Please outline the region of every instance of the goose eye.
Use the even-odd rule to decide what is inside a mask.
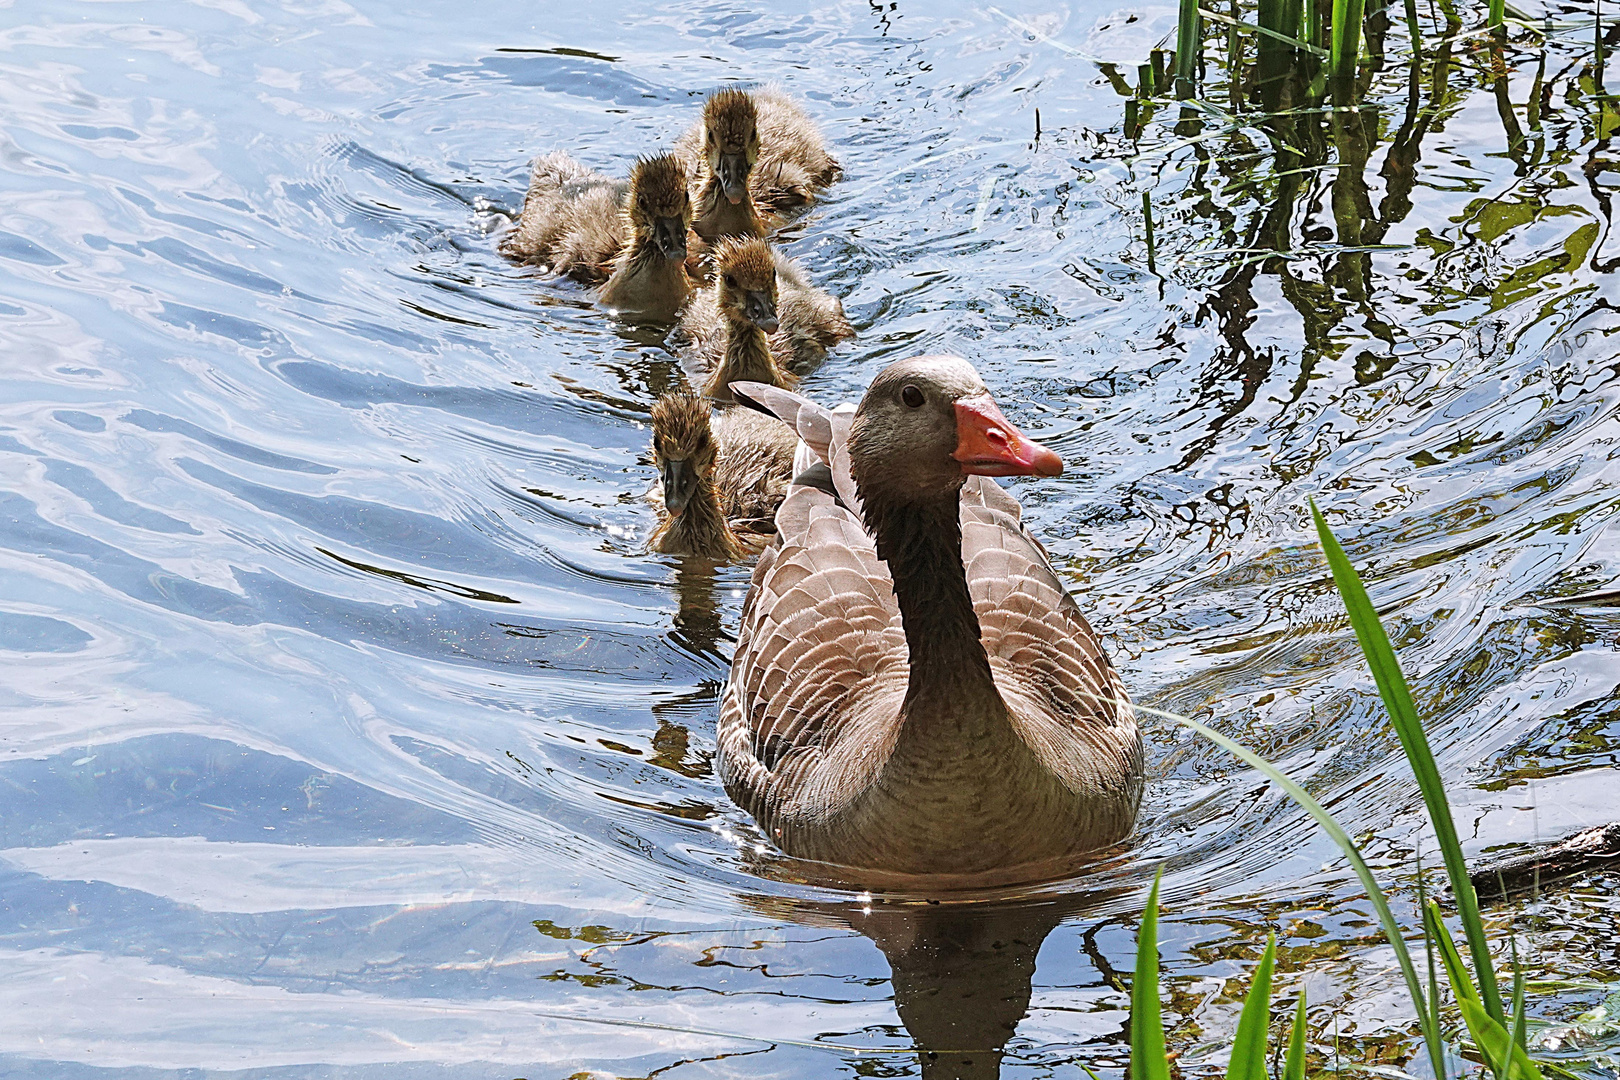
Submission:
[[[913,409],[919,408],[925,403],[925,395],[916,385],[906,385],[901,392],[901,399],[906,406]]]

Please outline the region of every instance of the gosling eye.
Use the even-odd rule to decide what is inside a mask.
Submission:
[[[906,406],[913,409],[920,408],[925,402],[925,395],[917,386],[908,384],[901,391],[901,399]]]

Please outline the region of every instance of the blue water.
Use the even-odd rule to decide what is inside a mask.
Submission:
[[[1246,970],[1269,926],[1304,955],[1279,985],[1308,987],[1319,1027],[1374,1042],[1403,1025],[1398,980],[1332,847],[1260,778],[1166,722],[1146,718],[1151,781],[1138,836],[1087,876],[945,913],[807,883],[770,852],[712,775],[713,721],[748,570],[704,573],[646,553],[647,408],[681,373],[656,333],[616,326],[578,288],[505,263],[493,251],[537,153],[560,146],[609,171],[677,136],[725,80],[781,81],[824,125],[848,178],[783,240],[861,330],[805,387],[829,403],[854,396],[889,358],[955,351],[975,361],[1010,416],[1072,463],[1064,477],[1013,485],[1140,702],[1214,722],[1304,779],[1392,875],[1422,842],[1422,810],[1343,621],[1304,506],[1314,495],[1359,563],[1411,673],[1472,854],[1612,819],[1620,740],[1616,616],[1536,606],[1620,576],[1620,331],[1603,170],[1588,184],[1581,162],[1607,160],[1575,120],[1547,119],[1556,154],[1526,173],[1504,153],[1492,94],[1463,78],[1424,150],[1414,208],[1369,256],[1365,297],[1321,286],[1336,249],[1315,238],[1291,272],[1217,288],[1235,195],[1220,162],[1173,151],[1136,161],[1118,136],[1122,100],[1093,58],[1133,71],[1175,19],[1171,8],[1082,3],[1043,13],[889,4],[435,5],[200,0],[194,3],[16,3],[0,10],[0,708],[0,1074],[25,1078],[750,1076],[917,1075],[915,1047],[984,1051],[989,1030],[1012,1031],[1003,1076],[1119,1075],[1126,1004],[1112,970],[1129,971],[1143,882],[1167,864],[1164,955],[1193,1069],[1236,1021],[1224,980]],[[1146,271],[1140,190],[1153,189],[1160,274]],[[1560,963],[1620,973],[1577,941]],[[1534,61],[1513,71],[1514,100],[1525,101]]]

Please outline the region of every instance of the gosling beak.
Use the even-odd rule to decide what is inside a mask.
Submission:
[[[735,205],[739,204],[746,193],[747,181],[750,167],[745,152],[730,153],[722,152],[719,156],[719,163],[716,171],[724,194],[730,204]]]
[[[744,309],[745,317],[756,326],[768,334],[774,332],[780,327],[775,300],[765,291],[750,290],[745,294]]]
[[[1004,416],[991,398],[987,395],[955,401],[959,444],[952,456],[961,463],[963,474],[993,476],[1034,475],[1051,477],[1061,475],[1063,461],[1056,453],[1024,436]]]
[[[671,516],[679,516],[687,506],[696,487],[696,476],[687,459],[664,459],[661,464],[660,469],[662,477],[664,501],[666,509]]]
[[[687,254],[685,221],[678,217],[660,217],[655,220],[654,229],[654,239],[664,257],[670,260],[684,260]]]

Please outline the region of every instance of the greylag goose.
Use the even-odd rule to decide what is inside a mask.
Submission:
[[[704,393],[717,401],[731,402],[730,383],[737,381],[763,382],[785,387],[795,385],[797,377],[824,358],[829,347],[855,335],[838,299],[810,285],[800,268],[761,239],[723,239],[715,249],[715,280],[697,293],[682,315],[678,330],[703,368],[710,373]]]
[[[692,215],[685,168],[672,154],[637,160],[627,182],[588,169],[563,151],[536,160],[521,217],[499,246],[503,254],[520,261],[540,263],[588,284],[602,283],[598,299],[605,306],[631,318],[653,322],[672,323],[691,295],[692,284],[685,268],[687,234]]]
[[[731,89],[719,91],[706,102],[704,117],[680,137],[674,150],[694,176],[704,176],[705,187],[715,191],[734,209],[718,209],[721,216],[747,224],[740,210],[743,200],[738,183],[739,175],[746,180],[747,196],[763,229],[775,228],[797,210],[810,204],[841,175],[841,167],[828,151],[821,130],[792,98],[776,87],[761,87],[746,91]],[[706,223],[715,236],[744,234],[739,226],[734,234],[720,231],[718,225]]]
[[[1125,691],[1093,632],[1021,520],[1019,505],[988,477],[1059,474],[1062,460],[1022,435],[1003,417],[972,365],[952,357],[925,357],[893,363],[875,379],[853,416],[830,412],[790,392],[761,384],[737,384],[734,393],[786,420],[820,462],[798,474],[776,516],[778,539],[762,553],[753,575],[718,727],[718,771],[729,794],[785,853],[796,857],[903,874],[969,874],[1067,858],[1120,840],[1133,826],[1142,787],[1142,741]]]
[[[651,549],[666,554],[693,555],[726,562],[758,550],[774,532],[774,514],[787,489],[798,439],[783,422],[747,409],[731,408],[711,419],[709,403],[682,388],[662,395],[652,410],[654,459],[661,476],[650,495],[661,508],[659,523],[648,542]]]

